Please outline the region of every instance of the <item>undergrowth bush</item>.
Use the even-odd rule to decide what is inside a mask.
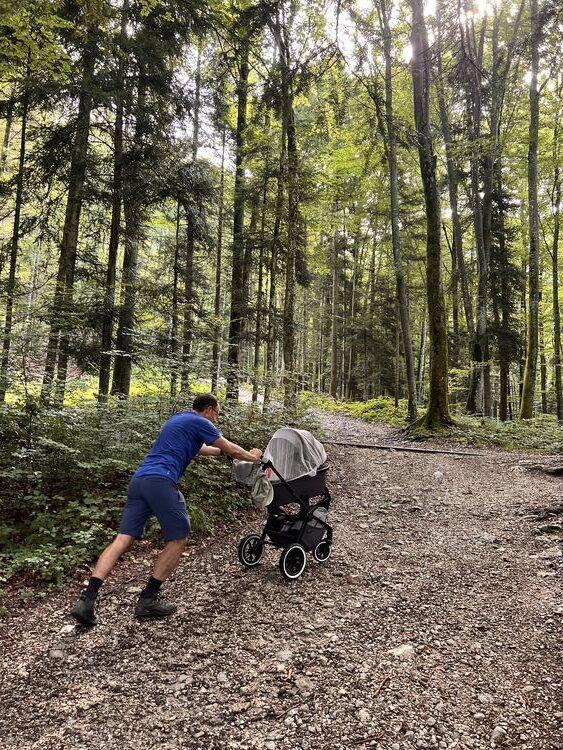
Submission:
[[[20,405],[3,405],[0,409],[0,585],[12,579],[60,583],[72,567],[92,561],[115,533],[124,502],[128,480],[143,459],[166,418],[191,403],[191,397],[175,404],[159,395],[132,398],[127,402],[113,402],[101,409],[90,401],[62,410],[45,410],[32,400]],[[226,459],[200,458],[190,466],[181,487],[188,501],[194,535],[211,533],[215,524],[232,520],[247,502],[247,490],[232,481],[230,464]],[[224,436],[246,447],[264,447],[274,430],[285,424],[304,425],[303,416],[298,414],[291,420],[279,410],[271,409],[265,417],[254,407],[236,406],[224,410],[219,427]]]

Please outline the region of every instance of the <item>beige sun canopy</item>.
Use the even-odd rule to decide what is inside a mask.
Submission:
[[[263,462],[270,461],[282,477],[288,482],[306,476],[315,476],[318,470],[326,461],[326,453],[323,446],[309,431],[292,428],[281,428],[275,432],[268,444],[263,456]],[[273,472],[269,480],[274,483],[280,481]]]

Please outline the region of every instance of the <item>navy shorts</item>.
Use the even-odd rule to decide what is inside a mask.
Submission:
[[[175,483],[164,477],[152,475],[133,477],[128,485],[127,500],[120,523],[119,532],[140,539],[144,536],[145,526],[147,521],[151,515],[155,515],[160,525],[164,540],[169,541],[187,538],[192,530],[184,496],[179,491]]]

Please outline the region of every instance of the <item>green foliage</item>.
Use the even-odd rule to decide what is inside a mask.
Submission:
[[[540,415],[533,419],[527,420],[501,422],[493,419],[477,418],[466,416],[456,416],[457,427],[448,431],[452,439],[464,443],[482,447],[489,446],[495,446],[504,450],[526,452],[547,453],[551,454],[563,452],[563,430],[553,415]]]
[[[395,408],[394,400],[383,396],[363,402],[340,401],[327,395],[309,392],[305,392],[300,395],[300,401],[302,405],[346,414],[346,415],[367,421],[382,423],[404,427],[407,419],[407,401],[403,399],[399,400],[398,408]]]
[[[140,463],[167,417],[191,402],[193,396],[183,397],[183,403],[172,404],[160,395],[133,398],[127,403],[113,402],[103,409],[87,401],[81,407],[58,410],[39,410],[31,402],[26,406],[2,406],[0,410],[0,583],[27,578],[58,584],[72,567],[91,562],[115,532],[122,511],[128,478]],[[247,490],[233,481],[228,460],[202,457],[192,464],[180,487],[188,501],[194,536],[211,534],[216,523],[232,522],[247,504]],[[264,447],[274,430],[283,425],[292,424],[317,429],[316,425],[299,413],[289,422],[281,410],[273,409],[265,416],[255,407],[234,406],[226,408],[220,428],[225,437],[246,447]],[[148,531],[149,537],[160,541],[159,529]]]

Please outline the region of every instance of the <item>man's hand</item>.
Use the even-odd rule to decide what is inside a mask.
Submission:
[[[230,441],[223,437],[219,437],[212,445],[220,449],[222,453],[232,458],[255,463],[259,462],[263,452],[257,448],[247,451],[240,446]]]

